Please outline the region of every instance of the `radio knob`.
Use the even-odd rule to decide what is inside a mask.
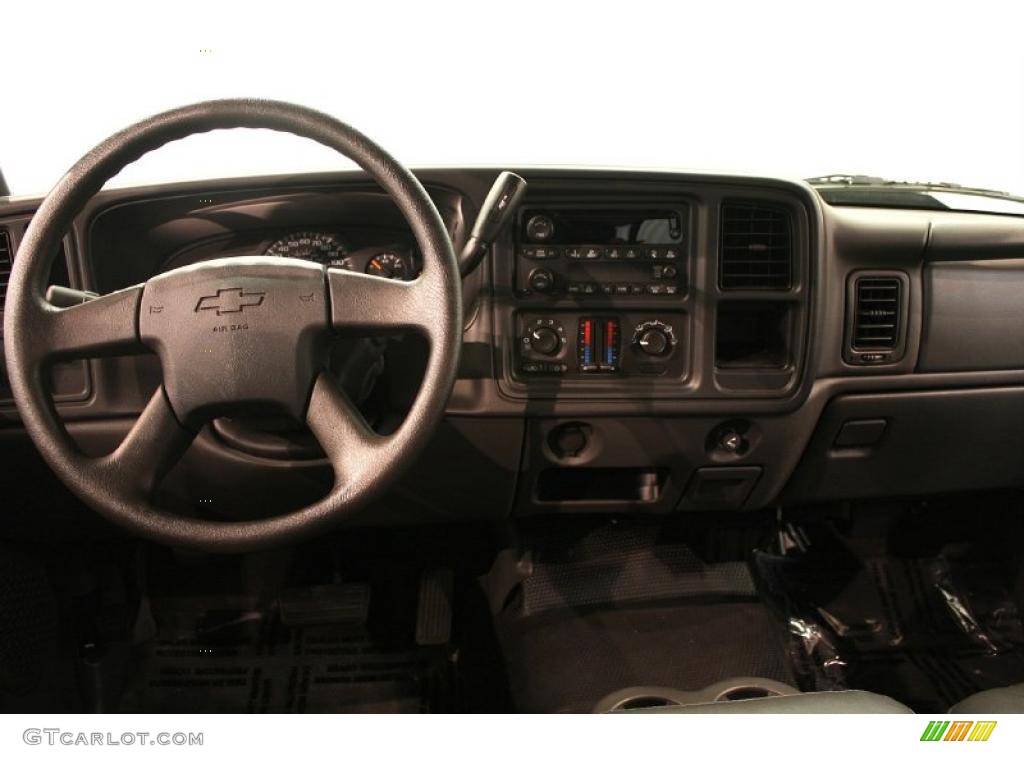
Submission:
[[[538,327],[531,332],[530,339],[530,343],[531,349],[540,354],[550,356],[557,354],[561,347],[561,340],[559,335],[554,329],[547,327]]]
[[[542,214],[531,217],[528,221],[526,227],[527,236],[534,241],[545,242],[551,238],[554,233],[554,223],[551,218]]]
[[[528,280],[529,285],[532,290],[538,293],[548,293],[554,288],[555,280],[554,276],[550,270],[544,269],[535,269],[530,274]]]
[[[671,327],[659,321],[651,321],[639,326],[634,337],[634,344],[645,354],[655,357],[660,357],[668,354],[676,341]]]

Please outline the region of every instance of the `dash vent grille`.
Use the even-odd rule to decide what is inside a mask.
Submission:
[[[723,204],[721,211],[720,286],[723,290],[786,290],[792,286],[792,231],[790,214],[782,208],[754,202],[731,202]]]
[[[894,350],[898,344],[900,329],[901,281],[894,277],[862,277],[857,279],[855,291],[855,312],[852,343],[854,349],[860,351],[887,351]]]

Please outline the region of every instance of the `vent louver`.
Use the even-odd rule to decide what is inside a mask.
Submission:
[[[902,283],[897,277],[858,277],[855,286],[855,298],[852,348],[858,351],[890,351],[896,349],[898,343],[900,330],[901,293]]]
[[[2,311],[12,267],[12,255],[10,239],[8,230],[0,228],[0,311]]]
[[[732,202],[723,204],[721,211],[720,286],[723,290],[786,290],[792,286],[792,237],[790,216],[785,209],[760,203]]]

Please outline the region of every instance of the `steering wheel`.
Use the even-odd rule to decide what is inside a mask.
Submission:
[[[195,104],[156,115],[113,135],[80,159],[54,187],[34,216],[18,251],[7,292],[4,332],[10,386],[28,434],[57,476],[90,507],[139,535],[173,545],[213,551],[237,552],[278,546],[322,530],[363,507],[407,469],[440,420],[453,385],[462,337],[461,283],[452,244],[434,204],[412,173],[359,131],[323,113],[288,103],[258,100],[221,100]],[[421,274],[413,282],[400,282],[289,258],[259,256],[224,258],[176,269],[139,284],[60,310],[45,299],[46,283],[61,240],[86,202],[126,165],[160,146],[196,133],[233,128],[268,128],[312,139],[353,160],[386,190],[408,222],[424,259]],[[174,514],[153,502],[156,488],[210,417],[242,407],[278,408],[309,425],[333,467],[334,483],[327,496],[314,504],[280,516],[241,522],[195,519]],[[56,413],[46,382],[46,367],[58,359],[154,351],[162,363],[163,381],[117,449],[102,458],[86,457],[73,444]],[[400,429],[386,437],[374,433],[324,367],[332,333],[419,332],[430,344],[422,385]]]

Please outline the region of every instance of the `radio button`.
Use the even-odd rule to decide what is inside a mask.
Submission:
[[[584,258],[587,260],[596,260],[601,258],[602,254],[602,250],[599,248],[592,248],[587,248],[584,252]]]
[[[663,258],[666,260],[677,260],[679,256],[678,251],[673,248],[669,248],[664,250]]]
[[[640,258],[640,253],[639,249],[635,248],[627,248],[624,253],[624,258],[627,260],[635,260]]]
[[[619,260],[623,257],[622,250],[616,247],[607,249],[606,254],[606,258],[610,260]]]
[[[575,260],[578,260],[582,258],[582,252],[580,248],[576,247],[571,248],[567,249],[566,254],[567,258]]]
[[[582,286],[582,293],[588,295],[592,295],[596,293],[597,287],[594,283],[583,283]]]
[[[618,295],[627,295],[629,292],[629,286],[625,284],[619,284],[615,286],[615,293]]]

